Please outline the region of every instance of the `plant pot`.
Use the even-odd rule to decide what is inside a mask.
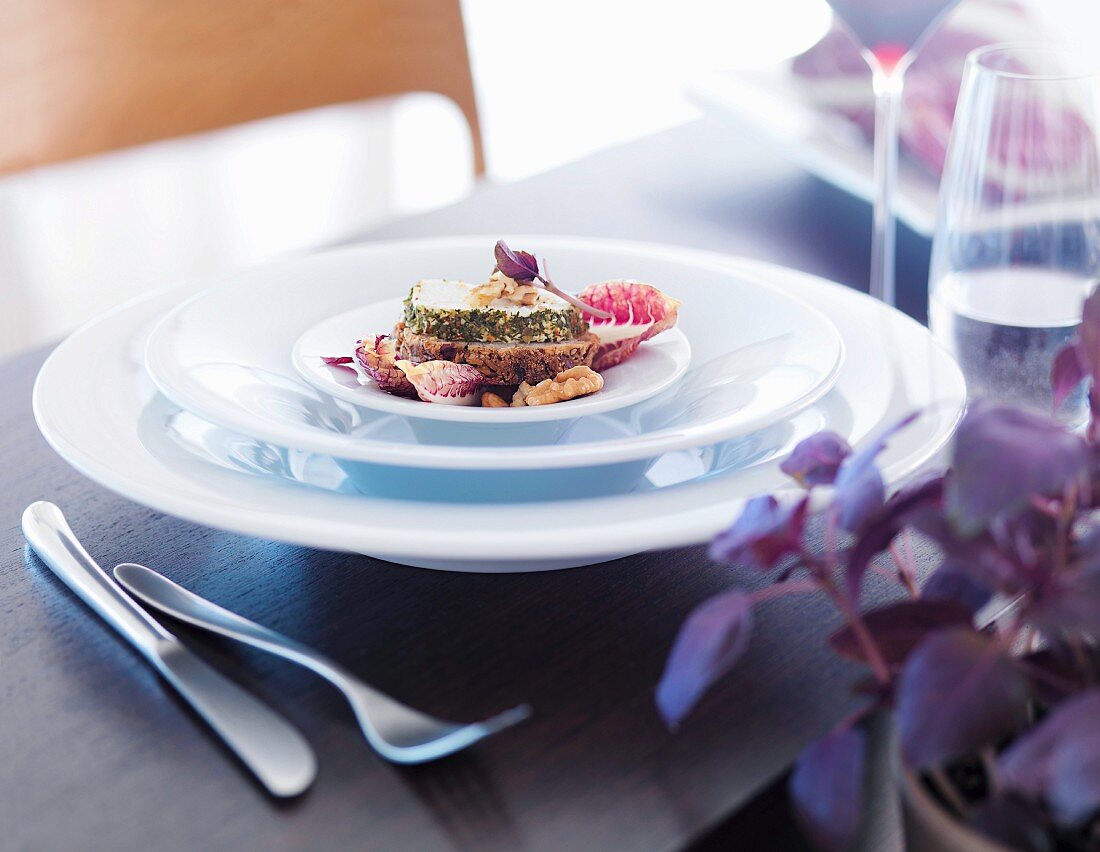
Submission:
[[[893,748],[893,773],[900,797],[907,852],[1012,852],[1009,848],[980,834],[960,822],[932,796],[915,772],[905,765],[896,743]]]

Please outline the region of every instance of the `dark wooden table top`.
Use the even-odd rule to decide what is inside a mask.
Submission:
[[[3,546],[0,558],[0,849],[110,848],[211,849],[666,849],[687,846],[724,824],[736,826],[731,848],[762,848],[759,834],[785,822],[769,799],[770,820],[738,817],[738,811],[783,775],[797,751],[851,708],[851,670],[821,649],[832,615],[821,602],[794,598],[763,607],[749,655],[674,737],[663,728],[653,708],[653,689],[678,626],[693,605],[712,592],[754,578],[707,562],[703,547],[652,553],[599,566],[552,573],[491,576],[448,574],[391,565],[363,557],[306,550],[200,528],[142,508],[86,480],[53,454],[36,432],[30,409],[30,386],[46,351],[41,349],[0,365]],[[280,805],[267,798],[193,715],[123,641],[27,552],[18,526],[22,509],[37,498],[58,502],[91,553],[107,566],[130,560],[148,563],[209,598],[326,651],[384,690],[439,716],[471,720],[525,700],[536,708],[532,721],[464,755],[413,770],[388,766],[368,751],[338,693],[300,668],[174,626],[199,652],[282,711],[313,743],[321,763],[317,785],[298,801]],[[776,261],[861,287],[866,279],[870,220],[867,207],[787,164],[769,144],[703,120],[676,128],[516,184],[484,187],[454,207],[389,225],[369,238],[479,232],[584,234],[686,244]],[[928,243],[902,230],[898,279],[904,308],[923,318]]]

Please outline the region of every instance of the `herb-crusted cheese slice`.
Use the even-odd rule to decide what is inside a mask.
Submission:
[[[540,292],[534,304],[523,305],[501,298],[481,307],[473,307],[470,302],[473,286],[465,282],[450,280],[423,280],[414,285],[404,303],[404,320],[409,331],[446,340],[476,342],[557,342],[578,338],[587,331],[587,324],[578,310],[558,296],[546,291]]]

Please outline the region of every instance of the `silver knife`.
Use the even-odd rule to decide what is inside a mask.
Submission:
[[[31,504],[22,515],[22,530],[33,550],[70,589],[131,642],[217,733],[274,796],[286,797],[298,795],[310,786],[316,775],[316,759],[310,746],[296,729],[263,703],[215,671],[187,649],[181,641],[135,604],[89,555],[76,538],[59,508],[51,503],[42,501]]]

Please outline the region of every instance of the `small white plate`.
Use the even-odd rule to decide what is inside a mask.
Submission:
[[[639,403],[668,389],[683,376],[691,361],[691,347],[681,330],[673,328],[642,344],[631,360],[603,372],[604,386],[598,393],[559,404],[496,409],[473,406],[435,405],[386,393],[367,378],[352,385],[350,373],[325,365],[321,356],[350,354],[359,339],[375,334],[390,332],[401,315],[402,299],[392,299],[355,309],[325,320],[306,331],[293,346],[292,358],[297,371],[314,387],[338,399],[373,410],[408,417],[476,425],[492,429],[530,423],[543,423],[609,412]]]
[[[619,277],[648,281],[683,302],[677,325],[691,343],[692,363],[680,382],[629,410],[629,430],[612,429],[586,440],[574,440],[567,431],[551,442],[507,447],[484,430],[467,431],[442,445],[413,431],[406,440],[383,439],[375,428],[380,414],[325,397],[323,404],[294,367],[290,352],[304,330],[325,319],[365,304],[398,297],[419,278],[447,276],[472,280],[488,271],[494,235],[366,244],[217,276],[206,290],[169,313],[152,334],[146,348],[146,366],[157,387],[177,405],[221,426],[283,446],[329,455],[351,463],[425,469],[544,471],[642,463],[674,450],[703,446],[749,433],[784,420],[819,400],[835,383],[845,351],[835,325],[819,311],[769,282],[770,271],[750,275],[699,255],[686,255],[668,247],[586,239],[540,236],[507,237],[510,244],[534,249],[551,260],[558,284],[579,290],[589,282]],[[372,329],[353,331],[350,344]]]
[[[793,489],[778,467],[781,456],[752,452],[752,444],[774,440],[757,433],[728,445],[743,466],[720,475],[703,475],[665,487],[657,476],[664,459],[650,473],[652,488],[618,496],[552,503],[452,504],[385,499],[352,493],[345,475],[326,458],[281,448],[213,426],[203,427],[218,463],[172,443],[170,436],[180,410],[159,397],[143,372],[140,353],[150,326],[197,289],[193,287],[150,296],[117,309],[84,327],[61,344],[43,366],[34,389],[34,412],[42,433],[60,455],[91,479],[143,505],[207,526],[298,545],[364,553],[395,562],[444,569],[492,572],[539,570],[594,563],[650,549],[670,548],[702,542],[730,523],[750,496]],[[798,294],[836,320],[851,351],[834,392],[799,416],[812,429],[831,428],[859,446],[912,410],[921,408],[925,415],[890,441],[880,460],[886,479],[893,485],[923,467],[949,440],[965,404],[965,386],[957,366],[920,324],[862,294],[806,274],[769,265],[687,250],[665,249],[686,259],[725,264],[738,274],[763,275]],[[548,522],[568,530],[567,534],[546,535]],[[88,352],[96,352],[96,369],[88,371]],[[705,454],[726,452],[719,446]]]

